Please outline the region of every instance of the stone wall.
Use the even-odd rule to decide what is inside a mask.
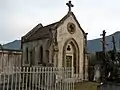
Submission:
[[[31,65],[36,66],[40,64],[38,63],[40,60],[40,54],[41,56],[40,51],[40,47],[44,48],[43,49],[43,51],[42,56],[43,54],[42,58],[44,63],[47,63],[48,61],[48,57],[49,57],[46,52],[48,44],[48,39],[41,39],[43,40],[38,40],[30,42],[23,43],[23,44],[22,48],[23,52],[22,56],[23,54],[22,58],[22,62],[23,66],[30,65],[31,62]],[[25,62],[27,58],[25,57],[27,57],[26,52],[26,48],[28,48],[28,57],[29,63],[25,63]],[[33,51],[34,49],[34,54],[33,52],[34,56],[31,60],[30,51]]]
[[[62,66],[63,56],[63,47],[66,41],[70,39],[74,39],[78,45],[79,51],[79,74],[81,75],[79,75],[82,80],[83,78],[83,69],[84,55],[84,47],[85,39],[82,31],[79,27],[75,20],[72,16],[71,14],[62,24],[58,29],[57,32],[57,39],[59,52],[58,55],[58,60],[59,58],[58,63],[59,65],[57,66],[61,67]],[[75,24],[76,28],[76,30],[74,34],[70,34],[67,29],[67,25],[70,21],[71,22]]]

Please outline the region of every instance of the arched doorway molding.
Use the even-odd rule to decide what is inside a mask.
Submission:
[[[79,73],[79,48],[77,42],[76,43],[75,39],[71,38],[69,39],[64,43],[63,50],[63,57],[62,66],[65,67],[74,67],[74,71],[75,75],[77,73]],[[71,62],[71,60],[72,60],[72,61]]]

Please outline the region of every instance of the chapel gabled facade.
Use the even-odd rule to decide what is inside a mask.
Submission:
[[[75,16],[71,10],[72,5],[70,1],[69,3],[66,4],[69,6],[69,10],[67,14],[59,21],[52,24],[46,26],[42,26],[42,24],[39,24],[24,36],[22,38],[22,48],[23,52],[22,59],[23,66],[48,66],[51,64],[56,67],[72,67],[74,68],[73,75],[78,78],[83,80],[88,78],[88,73],[87,69],[88,63],[87,58],[86,47],[86,43],[87,39],[86,37],[87,35],[81,27]]]

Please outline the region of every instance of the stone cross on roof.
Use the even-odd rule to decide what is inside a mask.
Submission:
[[[66,4],[69,8],[69,12],[71,12],[71,7],[75,6],[70,2],[72,1],[70,1],[67,3]]]

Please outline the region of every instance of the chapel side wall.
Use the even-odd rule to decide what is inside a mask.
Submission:
[[[84,80],[86,80],[87,82],[88,78],[88,59],[87,46],[86,39],[88,38],[84,38],[84,46],[83,44],[84,48],[84,69],[83,67],[84,71]]]
[[[28,46],[28,61],[30,62],[30,52],[34,47],[35,51],[35,52],[34,56],[35,54],[34,59],[33,61],[35,66],[38,66],[38,62],[40,59],[40,48],[42,45],[43,49],[43,59],[44,63],[47,63],[48,61],[48,57],[46,53],[46,48],[48,44],[48,39],[41,39],[43,40],[38,40],[30,42],[23,43],[23,49],[22,47],[23,51],[23,57],[22,58],[23,62],[23,66],[27,64],[24,63],[26,59],[26,49]],[[29,64],[30,64],[31,63],[29,63]]]
[[[83,49],[84,45],[84,42],[83,44],[84,40],[84,36],[82,30],[81,31],[73,17],[71,16],[67,18],[60,27],[58,27],[57,31],[57,35],[58,47],[59,51],[58,56],[58,67],[62,67],[63,55],[63,47],[65,43],[68,39],[72,38],[77,42],[79,49],[79,71],[81,79],[83,79],[83,63],[84,57],[83,59],[84,55],[84,49],[83,51],[84,47]],[[70,34],[67,30],[67,26],[68,22],[73,22],[75,24],[76,28],[76,30],[74,34]]]

